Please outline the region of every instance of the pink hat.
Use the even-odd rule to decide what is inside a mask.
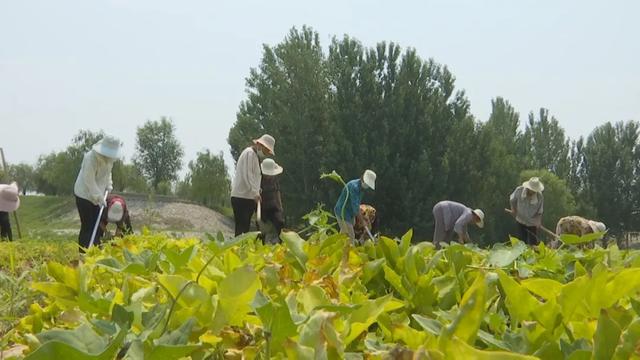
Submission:
[[[6,184],[0,184],[0,211],[9,212],[15,211],[20,205],[19,192],[16,182],[14,182],[8,185]]]

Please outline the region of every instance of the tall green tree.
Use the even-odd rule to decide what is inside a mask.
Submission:
[[[638,191],[637,176],[640,163],[640,150],[638,146],[639,122],[630,121],[625,123],[621,122],[615,124],[607,123],[595,129],[589,136],[584,147],[584,169],[586,176],[585,190],[587,195],[596,209],[598,218],[606,224],[613,233],[619,233],[637,226],[638,222],[634,213],[638,208]]]
[[[283,197],[290,211],[298,215],[305,213],[315,201],[322,198],[319,194],[322,185],[319,179],[320,172],[330,170],[327,161],[327,152],[333,148],[329,127],[328,90],[329,86],[326,75],[325,60],[318,34],[306,26],[302,30],[292,29],[283,42],[274,47],[264,46],[262,60],[258,69],[252,69],[247,80],[248,98],[241,104],[236,123],[229,133],[229,142],[235,159],[251,140],[267,132],[276,138],[276,159],[285,169],[285,174],[282,179]]]
[[[230,191],[230,181],[227,168],[222,153],[216,155],[207,150],[198,153],[195,161],[190,161],[188,165],[189,171],[185,181],[188,186],[188,190],[181,195],[187,195],[188,198],[211,208],[218,209],[229,205]]]
[[[484,210],[486,215],[485,228],[480,234],[484,244],[488,244],[505,241],[512,227],[509,217],[504,212],[504,208],[508,206],[508,196],[519,183],[520,173],[526,165],[524,160],[516,151],[519,142],[522,135],[519,129],[520,124],[519,114],[507,100],[498,97],[492,101],[492,111],[488,120],[481,127],[479,134],[481,144],[477,151],[481,157],[478,161],[479,171],[483,178],[476,183],[468,183],[468,187],[478,193],[478,200],[476,204]]]
[[[21,163],[8,166],[9,170],[9,177],[12,181],[16,181],[23,195],[26,195],[29,190],[33,190],[35,186],[35,172],[33,166],[25,163]]]
[[[522,147],[523,155],[527,160],[528,164],[528,168],[539,169],[546,169],[555,174],[561,178],[567,178],[570,168],[569,152],[570,150],[570,141],[565,135],[564,129],[560,125],[556,118],[549,115],[549,110],[542,108],[539,111],[539,117],[536,119],[532,111],[530,114],[527,125],[522,140]]]
[[[159,191],[159,185],[164,182],[167,183],[177,180],[178,172],[182,166],[182,158],[184,154],[182,147],[175,135],[175,127],[170,119],[163,117],[158,121],[147,121],[142,127],[138,127],[137,132],[136,152],[133,161],[147,179],[155,191]]]
[[[146,180],[139,169],[134,164],[126,164],[118,160],[114,165],[112,171],[112,176],[114,191],[119,192],[130,192],[144,194],[148,192],[148,185]]]

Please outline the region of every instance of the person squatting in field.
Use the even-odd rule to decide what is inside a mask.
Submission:
[[[6,239],[12,241],[13,239],[9,213],[15,211],[20,206],[19,190],[16,182],[12,182],[11,184],[0,184],[0,239],[2,240]]]
[[[467,230],[467,226],[472,223],[476,224],[480,228],[484,228],[484,212],[478,208],[474,210],[460,203],[452,201],[441,201],[436,204],[433,209],[434,223],[434,231],[433,242],[436,248],[440,248],[440,242],[450,242],[453,233],[458,234],[458,241],[461,243],[469,242],[470,238]]]
[[[235,224],[235,236],[249,232],[250,228],[251,219],[256,210],[257,203],[261,201],[261,184],[262,176],[260,162],[268,156],[274,156],[275,140],[272,136],[266,134],[257,139],[253,140],[253,144],[242,151],[237,161],[235,175],[232,182],[231,197],[231,203],[233,211]]]
[[[361,217],[356,217],[354,227],[354,232],[355,238],[358,242],[362,243],[370,236],[370,232],[374,231],[374,226],[376,223],[377,218],[376,215],[376,210],[373,206],[366,204],[360,204],[360,211]]]
[[[352,242],[356,240],[355,236],[354,223],[358,217],[358,221],[364,224],[365,222],[360,211],[360,206],[364,190],[368,189],[375,190],[376,174],[371,170],[366,170],[360,178],[349,181],[342,190],[338,200],[334,208],[334,213],[337,219],[341,233],[348,235]]]
[[[112,170],[114,162],[119,158],[121,145],[120,141],[116,138],[111,136],[106,136],[84,155],[83,161],[74,186],[74,192],[76,200],[76,204],[80,218],[81,224],[78,240],[81,253],[89,246],[94,227],[98,220],[100,208],[106,206],[105,191],[109,192],[113,189]],[[104,231],[98,225],[94,241],[94,245],[99,245]]]
[[[109,223],[116,224],[115,237],[122,237],[133,233],[129,212],[124,198],[118,195],[109,194],[106,201],[107,205],[106,211],[104,211],[101,220],[100,226],[103,234],[107,234],[107,227]]]
[[[539,243],[538,236],[538,230],[542,225],[542,221],[544,197],[543,196],[544,186],[538,177],[532,177],[514,190],[509,199],[511,208],[510,212],[516,220],[518,227],[518,238],[529,245],[536,245]]]
[[[274,232],[267,232],[263,231],[263,235],[265,243],[275,243],[279,242],[279,236],[285,224],[283,208],[280,189],[279,176],[283,172],[283,168],[272,159],[268,158],[262,161],[261,166],[262,173],[261,186],[261,218],[262,222],[273,225]]]

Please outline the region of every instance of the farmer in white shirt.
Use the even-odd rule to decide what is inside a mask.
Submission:
[[[544,186],[538,177],[533,177],[520,186],[518,186],[510,196],[510,211],[517,221],[518,227],[518,238],[529,245],[537,245],[539,241],[538,238],[538,230],[542,225],[543,205],[544,199],[543,194]]]
[[[231,202],[233,210],[235,223],[235,235],[237,236],[250,231],[250,226],[251,218],[256,210],[257,203],[261,201],[260,189],[262,177],[260,163],[265,157],[274,155],[275,139],[271,136],[266,134],[254,140],[252,145],[243,150],[237,161],[235,175],[232,183],[231,198]]]
[[[113,189],[112,174],[113,163],[119,158],[119,153],[121,144],[119,140],[111,136],[106,136],[84,155],[81,168],[77,177],[74,188],[74,192],[76,199],[76,204],[80,218],[81,224],[79,239],[80,251],[89,246],[94,226],[96,224],[101,206],[106,206],[105,191],[110,191]],[[102,231],[99,226],[93,243],[99,246],[102,235]]]
[[[436,204],[433,209],[434,221],[435,228],[434,233],[433,242],[437,249],[440,247],[440,243],[444,241],[449,242],[454,232],[458,235],[458,241],[461,243],[469,242],[470,240],[467,230],[467,226],[472,223],[476,224],[479,228],[483,228],[484,224],[484,212],[478,208],[474,210],[460,203],[452,201],[441,201]]]

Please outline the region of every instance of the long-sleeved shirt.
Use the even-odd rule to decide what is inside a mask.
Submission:
[[[460,236],[468,238],[467,226],[474,221],[472,209],[460,203],[452,201],[441,201],[435,205],[434,210],[439,208],[443,215],[444,231],[450,231],[452,230]]]
[[[537,226],[541,224],[543,209],[543,203],[544,199],[542,193],[536,193],[531,199],[527,197],[524,187],[518,186],[510,196],[510,205],[516,212],[516,221],[526,226]]]
[[[262,178],[259,158],[253,147],[247,147],[241,154],[237,161],[235,175],[232,184],[231,196],[233,197],[247,199],[254,199],[260,195],[261,178]]]
[[[81,167],[74,186],[74,194],[79,197],[88,200],[97,206],[104,197],[105,190],[112,188],[112,170],[114,161],[98,154],[93,150],[91,150],[84,155]]]
[[[334,212],[337,218],[354,225],[354,219],[359,212],[361,200],[362,200],[361,181],[360,179],[355,179],[348,182],[346,186],[342,191],[338,200],[334,208]],[[344,207],[344,217],[343,214],[343,205]],[[347,198],[347,193],[349,194],[348,199]]]

